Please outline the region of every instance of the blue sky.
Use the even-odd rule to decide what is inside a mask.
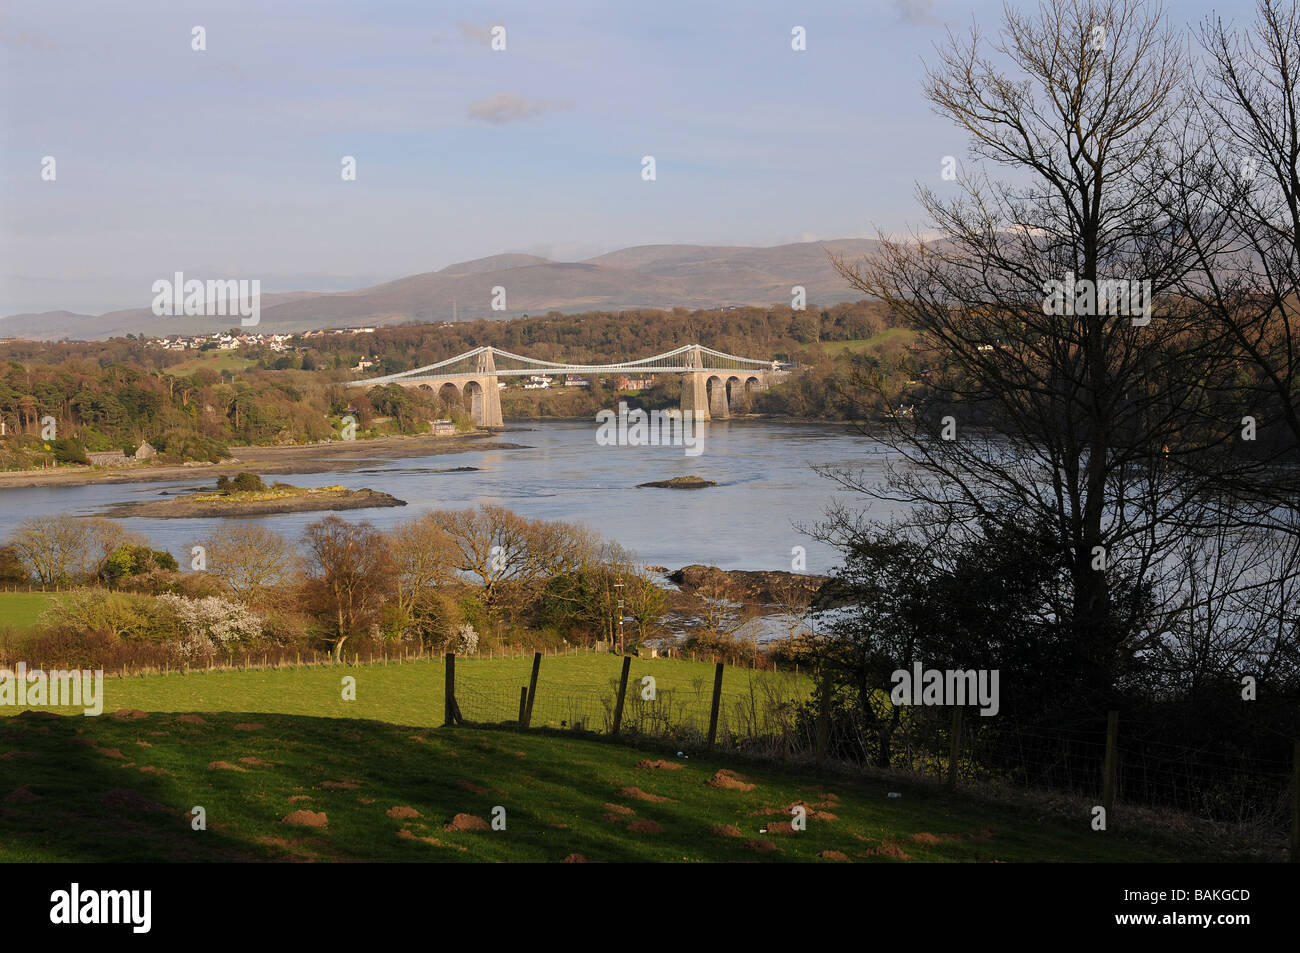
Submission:
[[[1000,20],[1001,0],[863,0],[859,2],[564,2],[480,3],[131,0],[123,3],[5,0],[0,30],[0,314],[61,309],[92,312],[149,305],[152,281],[180,270],[192,276],[261,278],[263,292],[353,288],[492,254],[517,250],[571,261],[629,245],[669,242],[764,245],[820,238],[867,237],[920,225],[913,195],[917,179],[936,180],[942,155],[964,155],[965,141],[919,95],[923,58],[931,62],[946,25],[963,30],[973,16],[987,30]],[[1168,12],[1175,25],[1196,21],[1214,7],[1227,18],[1249,19],[1252,0],[1173,0]],[[488,29],[505,25],[507,51],[491,51]],[[641,158],[655,156],[657,181],[641,181]],[[791,29],[806,27],[807,51],[791,51]],[[344,155],[357,158],[356,182],[339,176]],[[42,157],[56,159],[57,181],[40,180]],[[190,49],[193,26],[206,28],[206,52]]]

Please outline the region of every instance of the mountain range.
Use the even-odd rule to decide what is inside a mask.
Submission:
[[[677,307],[701,309],[748,305],[791,304],[792,286],[804,286],[809,307],[864,298],[838,274],[831,262],[832,254],[852,260],[870,254],[879,246],[875,240],[847,239],[762,247],[673,244],[634,246],[573,263],[522,254],[504,254],[478,259],[352,291],[262,293],[258,332],[284,333],[326,328],[534,316],[554,311],[565,313]],[[151,336],[204,334],[240,325],[238,316],[155,316],[149,306],[94,315],[60,311],[18,314],[0,318],[0,338],[97,340],[133,333]],[[494,288],[505,288],[505,310],[492,310]],[[153,302],[152,290],[144,288],[141,300]],[[189,278],[224,278],[219,275],[185,275]]]

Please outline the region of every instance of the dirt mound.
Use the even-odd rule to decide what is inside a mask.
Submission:
[[[749,839],[744,842],[743,846],[756,852],[765,854],[775,852],[779,850],[775,844],[769,841],[754,839]]]
[[[564,858],[563,863],[590,863],[582,854],[576,853],[571,853]]]
[[[627,806],[611,803],[605,803],[604,808],[608,811],[617,814],[630,815],[635,814],[635,810]]]
[[[25,721],[49,721],[59,719],[61,716],[53,712],[37,709],[27,709],[14,716]]]
[[[721,789],[743,791],[753,791],[756,785],[746,782],[742,776],[725,769],[719,769],[706,783],[713,787]]]
[[[326,827],[328,823],[326,812],[313,812],[309,810],[299,809],[282,818],[281,823],[307,827],[320,828]]]
[[[841,862],[850,862],[849,857],[842,852],[835,850],[828,849],[819,852],[817,856],[823,859]]]
[[[455,815],[451,821],[442,828],[447,831],[465,831],[490,830],[488,823],[481,818],[476,816],[461,813]]]
[[[654,821],[649,819],[638,819],[631,822],[628,826],[628,830],[632,832],[646,834],[656,834],[663,833],[664,829],[661,825]]]
[[[121,721],[125,721],[145,719],[149,717],[147,713],[141,710],[135,709],[119,709],[113,713],[112,717],[116,720]]]
[[[324,789],[331,790],[356,790],[361,786],[359,782],[349,780],[339,781],[327,780],[321,782],[319,786]]]
[[[461,788],[477,795],[484,795],[489,793],[487,789],[465,779],[458,779],[456,783]]]
[[[257,731],[262,730],[266,727],[259,723],[238,723],[233,726],[233,729],[239,731]]]
[[[801,800],[787,806],[785,813],[787,815],[793,814],[796,807],[804,807],[807,818],[829,821],[833,821],[838,820],[837,815],[828,811],[818,809],[818,805],[810,804]]]
[[[210,770],[226,770],[240,772],[245,772],[248,770],[225,761],[213,761],[206,766]]]
[[[295,795],[288,799],[289,803],[298,803],[313,800],[309,795]]]
[[[920,844],[931,846],[948,843],[967,842],[986,842],[992,839],[994,832],[986,828],[976,832],[968,832],[957,835],[946,834],[938,835],[927,832],[921,832],[911,835],[911,840]]]
[[[781,836],[792,835],[796,833],[792,821],[773,821],[768,823],[765,834]]]
[[[198,725],[204,725],[208,723],[200,716],[195,714],[182,714],[176,716],[175,721],[180,723]]]
[[[261,766],[269,767],[274,766],[274,763],[254,756],[250,756],[248,757],[243,757],[239,759],[240,763],[252,766],[263,767]]]
[[[137,739],[136,746],[147,747],[147,748],[152,747],[152,744],[142,739]]]
[[[118,749],[114,748],[97,748],[98,753],[114,759],[125,759],[125,755]]]
[[[621,796],[644,801],[656,803],[665,803],[673,800],[670,798],[644,791],[637,787],[626,787],[619,789],[617,793]]]
[[[634,766],[641,769],[672,770],[679,770],[684,766],[678,763],[664,760],[641,760]]]
[[[421,816],[417,810],[408,806],[394,806],[386,811],[387,816],[397,819],[417,818]]]
[[[736,838],[743,836],[742,832],[736,827],[729,825],[715,825],[710,828],[710,833],[716,836]]]
[[[857,855],[863,858],[879,857],[882,856],[907,861],[912,859],[910,855],[903,850],[898,845],[886,840],[877,847]]]
[[[407,840],[416,840],[430,845],[439,847],[444,846],[442,841],[433,837],[417,835],[404,827],[398,831],[398,837]]]
[[[166,814],[175,813],[172,809],[167,806],[131,789],[115,788],[101,795],[99,799],[104,806],[111,808],[120,808],[151,813]]]
[[[40,797],[29,790],[28,788],[20,786],[14,790],[4,799],[6,803],[15,804],[26,804],[33,803],[40,800]]]
[[[139,770],[144,773],[162,776],[170,776],[171,772],[159,767],[157,767],[150,765],[139,766]]]
[[[40,757],[37,753],[17,749],[13,749],[0,754],[0,760],[34,759]]]

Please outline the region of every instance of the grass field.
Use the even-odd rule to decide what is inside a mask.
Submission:
[[[1107,861],[1184,859],[1155,847],[1089,831],[1086,815],[1069,825],[965,799],[938,788],[819,773],[806,768],[692,758],[572,737],[480,729],[419,729],[366,721],[278,715],[122,713],[98,718],[60,717],[41,712],[0,720],[0,861],[234,861],[238,860],[561,861],[579,855],[589,861]],[[789,806],[802,800],[807,808],[806,831],[791,831]],[[486,829],[496,807],[505,808],[505,830]],[[193,807],[205,811],[206,830],[192,830]]]
[[[400,725],[433,726],[443,722],[445,671],[442,659],[373,665],[305,666],[301,668],[195,671],[187,674],[105,677],[103,710],[136,709],[148,712],[212,711],[371,719]],[[558,727],[580,721],[602,731],[606,702],[613,702],[622,660],[612,655],[580,653],[545,657],[541,666],[532,724]],[[655,710],[676,722],[707,728],[714,671],[713,664],[685,660],[632,659],[626,720],[630,727],[651,714],[642,698],[644,677],[654,678]],[[532,656],[457,660],[457,698],[465,720],[497,723],[517,719],[520,688],[528,684]],[[812,685],[804,676],[727,668],[723,684],[723,728],[739,716],[739,709],[766,707],[766,699],[791,702],[805,698]],[[341,682],[347,675],[356,679],[355,701],[344,701]],[[15,714],[14,708],[0,708],[0,713]]]
[[[249,359],[239,356],[237,352],[216,350],[206,352],[167,368],[164,373],[175,376],[189,376],[201,368],[207,368],[218,373],[225,371],[239,372],[255,363]]]
[[[867,350],[874,345],[883,344],[897,341],[907,345],[913,343],[916,337],[916,332],[906,328],[889,328],[867,339],[856,339],[844,341],[829,341],[822,344],[824,352],[833,356],[849,351],[858,352]]]
[[[7,628],[19,633],[24,632],[32,628],[41,614],[57,596],[53,593],[31,592],[9,592],[0,594],[0,629]]]

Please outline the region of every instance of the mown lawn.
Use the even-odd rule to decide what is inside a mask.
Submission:
[[[125,712],[93,718],[32,712],[0,721],[0,861],[174,861],[293,860],[400,861],[590,861],[1114,861],[1190,859],[1090,829],[1086,815],[1069,824],[966,799],[939,789],[775,765],[678,756],[670,750],[654,752],[570,736],[465,728],[426,728],[296,715],[172,714]],[[790,830],[791,805],[802,801],[808,813],[805,831]],[[192,829],[194,807],[204,808],[207,830]],[[489,828],[497,807],[504,809],[505,830]]]
[[[913,344],[917,334],[911,329],[899,327],[887,329],[867,339],[855,339],[843,341],[833,341],[823,342],[822,346],[825,353],[832,356],[848,351],[858,352],[867,350],[874,345],[898,341],[904,344]]]
[[[32,628],[41,614],[58,595],[54,593],[30,592],[0,592],[0,629],[8,628],[18,633],[26,632]]]
[[[239,356],[237,352],[214,350],[206,352],[201,352],[196,356],[167,368],[164,373],[174,376],[186,376],[191,375],[201,368],[207,368],[218,373],[225,371],[239,372],[256,363],[248,358]]]
[[[444,714],[445,665],[440,660],[232,671],[193,671],[189,673],[104,678],[104,711],[126,708],[147,711],[218,711],[360,718],[412,726],[442,725]],[[543,658],[532,718],[533,726],[572,727],[576,721],[601,731],[615,698],[622,660],[612,655],[583,653]],[[714,675],[712,663],[664,659],[632,659],[625,723],[633,727],[655,717],[706,730]],[[520,688],[528,685],[532,662],[531,654],[513,658],[458,659],[456,664],[458,704],[466,721],[509,722],[518,718]],[[776,707],[784,711],[806,697],[812,686],[807,676],[729,668],[724,676],[722,727],[741,727],[741,720]],[[355,678],[355,700],[343,699],[345,677]],[[651,686],[641,680],[653,677],[654,701],[643,698]],[[16,709],[0,707],[0,714],[14,714]]]

